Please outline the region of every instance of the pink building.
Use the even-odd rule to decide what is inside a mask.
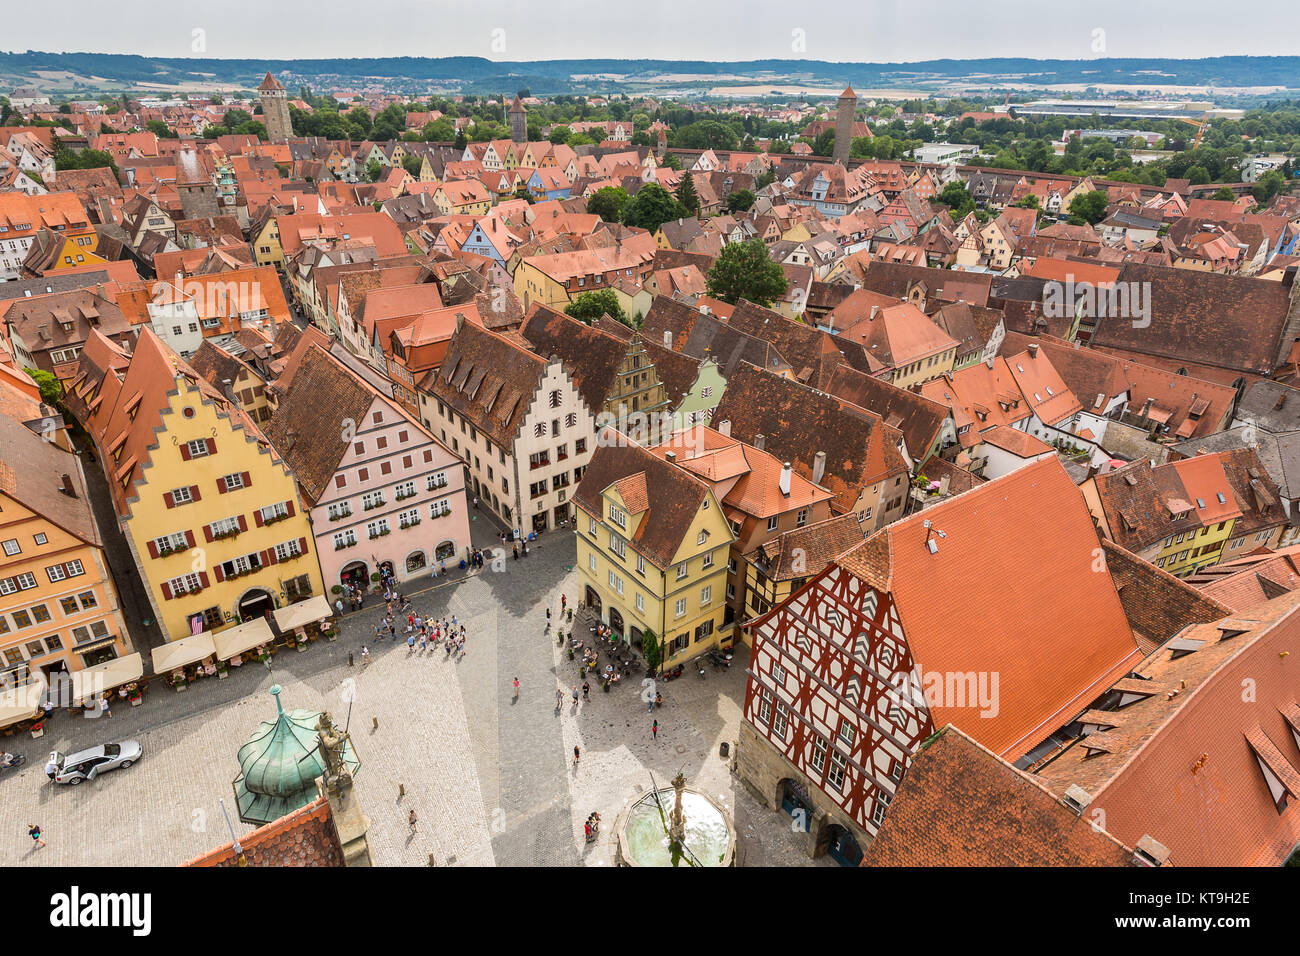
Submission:
[[[369,581],[371,575],[387,567],[402,582],[431,574],[431,568],[443,562],[453,568],[469,553],[470,537],[462,462],[392,398],[384,394],[317,345],[308,346],[275,384],[280,400],[265,433],[294,473],[310,512],[325,587]]]

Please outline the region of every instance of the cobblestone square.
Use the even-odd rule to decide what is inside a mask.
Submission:
[[[237,835],[253,829],[234,818],[235,752],[262,721],[274,719],[273,682],[282,685],[285,708],[324,709],[349,727],[362,764],[356,783],[377,865],[536,865],[614,865],[610,833],[586,846],[582,821],[596,809],[609,827],[630,798],[683,770],[689,782],[735,814],[741,865],[810,865],[788,816],[759,807],[719,754],[721,742],[736,743],[745,678],[742,655],[729,668],[692,672],[659,687],[665,707],[648,714],[636,678],[604,693],[594,680],[590,699],[575,706],[569,693],[579,670],[546,627],[546,607],[558,617],[561,593],[577,600],[573,536],[561,531],[541,539],[526,558],[506,561],[504,570],[430,581],[426,590],[408,594],[416,610],[439,617],[454,615],[467,627],[466,653],[449,658],[442,649],[410,652],[404,641],[372,638],[383,607],[376,603],[343,619],[337,642],[318,641],[301,653],[281,647],[270,668],[248,663],[223,680],[209,678],[178,694],[155,680],[139,708],[115,703],[112,718],[92,720],[57,712],[41,740],[14,735],[3,746],[28,757],[25,768],[0,780],[9,833],[0,842],[0,862],[11,865],[176,865],[230,840],[218,800],[225,798]],[[146,751],[140,764],[77,787],[49,785],[41,771],[47,751],[75,749],[116,739],[138,739]],[[474,520],[474,541],[485,548],[497,544],[496,531],[481,514]],[[40,823],[49,847],[30,847],[24,825]],[[344,691],[346,680],[356,689],[350,717]],[[412,807],[420,819],[414,835],[405,821]],[[361,644],[370,646],[372,663],[361,667]],[[573,767],[573,746],[581,746],[581,765]],[[556,708],[556,689],[565,690],[564,706]]]

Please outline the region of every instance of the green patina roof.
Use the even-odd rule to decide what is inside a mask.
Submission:
[[[241,821],[252,823],[267,823],[280,818],[309,803],[318,796],[314,781],[325,772],[325,763],[318,746],[317,726],[320,711],[297,710],[285,711],[280,700],[281,687],[275,684],[270,691],[276,700],[277,716],[274,721],[263,722],[236,754],[242,772],[233,783]],[[352,773],[360,766],[349,742],[344,755],[344,762]]]

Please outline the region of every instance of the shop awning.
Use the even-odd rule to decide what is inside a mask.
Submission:
[[[252,620],[217,632],[211,636],[218,658],[222,660],[228,660],[262,644],[268,644],[274,641],[274,635],[265,618],[260,616]]]
[[[8,726],[15,723],[33,718],[42,712],[41,704],[45,691],[45,686],[40,683],[33,683],[13,688],[6,688],[0,692],[0,727]]]
[[[71,673],[73,699],[79,702],[98,696],[131,681],[137,680],[143,675],[143,661],[138,652]]]
[[[213,636],[206,632],[173,641],[152,650],[154,669],[155,674],[163,675],[181,667],[198,662],[216,653]]]
[[[327,598],[322,595],[318,595],[274,611],[275,622],[282,632],[287,631],[326,619],[332,615],[332,609]]]

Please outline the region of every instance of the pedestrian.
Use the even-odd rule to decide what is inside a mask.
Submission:
[[[343,601],[341,597],[335,601],[335,607],[337,615],[341,616],[343,612]]]
[[[52,781],[56,775],[58,768],[54,758],[54,752],[51,752],[49,757],[45,765],[44,770],[47,776]]]
[[[652,738],[657,740],[658,724],[657,719],[655,719],[652,724]]]
[[[574,757],[574,763],[575,771],[578,766],[580,759],[580,749],[578,745],[575,745],[573,749]]]
[[[561,600],[561,608],[562,614],[565,612],[567,603],[567,595],[562,593]]]
[[[479,510],[478,509],[479,500],[477,496],[475,496],[473,502],[473,506],[475,511]]]
[[[578,700],[578,685],[574,684],[572,691],[572,695],[574,704],[576,707]]]
[[[512,545],[513,549],[513,556],[514,560],[518,560],[519,556],[519,547],[517,542]]]
[[[408,818],[408,825],[412,834],[416,832],[418,819],[416,812],[413,808],[409,811]]]
[[[590,685],[588,681],[584,680],[582,687],[583,693],[583,697],[584,701],[588,701],[589,697]]]
[[[517,700],[519,696],[519,681],[516,676],[513,681],[514,698]]]
[[[39,825],[29,825],[29,835],[33,840],[36,843],[43,847],[47,845],[41,836],[42,832]]]
[[[361,652],[362,664],[363,668],[370,663],[370,655],[366,645],[362,645]]]
[[[99,700],[98,709],[101,717],[111,718],[112,716],[107,697],[103,697]]]
[[[408,654],[414,651],[415,643],[415,637],[413,633],[408,636],[407,642],[408,644]]]
[[[556,693],[556,709],[558,710],[562,707],[563,701],[563,694],[562,690],[557,688]]]

